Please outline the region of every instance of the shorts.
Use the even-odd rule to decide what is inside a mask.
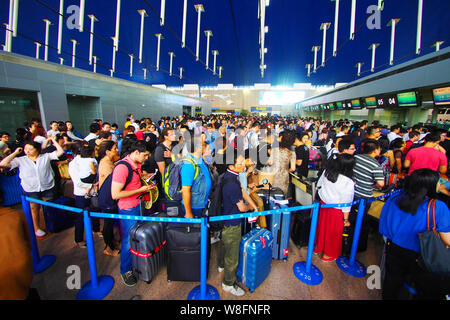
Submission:
[[[54,198],[54,188],[52,188],[47,190],[39,192],[28,192],[24,191],[24,195],[30,197],[46,201],[51,200]]]

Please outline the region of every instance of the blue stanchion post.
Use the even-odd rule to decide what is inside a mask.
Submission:
[[[355,228],[352,245],[350,257],[346,257],[342,256],[337,259],[336,262],[340,269],[344,272],[352,276],[357,277],[364,277],[366,274],[366,269],[364,265],[360,262],[356,260],[356,254],[362,225],[366,203],[366,199],[361,199],[359,204],[358,211]]]
[[[97,272],[95,254],[94,244],[92,232],[91,220],[88,211],[84,210],[83,212],[84,218],[84,224],[89,265],[90,270],[91,280],[86,283],[80,290],[77,295],[77,300],[100,300],[107,296],[112,289],[114,285],[114,279],[109,276],[103,276],[97,277]]]
[[[312,257],[314,248],[315,236],[317,225],[320,203],[315,203],[313,208],[311,225],[308,245],[307,258],[306,262],[302,261],[297,263],[293,266],[293,270],[296,277],[301,281],[307,284],[312,285],[317,285],[321,283],[323,279],[323,275],[317,267],[312,264]]]
[[[34,229],[34,225],[29,200],[28,202],[23,194],[21,197],[23,211],[26,219],[29,231],[32,248],[32,253],[33,269],[34,275],[44,271],[54,264],[56,257],[53,255],[45,255],[41,257],[40,256],[38,248]]]
[[[207,220],[205,217],[201,219],[201,260],[200,281],[200,285],[194,288],[188,295],[187,300],[219,300],[220,296],[217,290],[212,286],[207,284],[207,241],[209,241],[207,234]]]

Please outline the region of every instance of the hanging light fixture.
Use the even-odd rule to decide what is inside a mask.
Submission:
[[[401,20],[399,19],[391,19],[387,25],[387,26],[391,26],[391,38],[390,53],[389,64],[392,65],[393,65],[394,61],[394,56],[395,38],[395,34],[396,24]]]
[[[156,71],[159,71],[160,59],[160,47],[161,39],[165,39],[161,36],[163,35],[159,33],[154,35],[158,38],[157,51],[157,58],[156,67]]]
[[[38,59],[39,59],[40,51],[41,43],[37,42],[34,42],[34,43],[36,46],[36,53],[35,58]]]
[[[195,8],[198,14],[197,28],[197,32],[196,49],[196,61],[200,60],[199,59],[199,54],[200,36],[201,17],[202,12],[205,12],[204,8],[202,4],[197,4],[196,3]]]
[[[206,29],[205,34],[207,37],[207,41],[206,58],[206,69],[210,68],[209,67],[209,55],[210,41],[210,37],[213,36],[213,35],[211,30],[207,30]]]
[[[133,62],[134,56],[131,54],[129,55],[130,59],[130,77],[134,76],[133,75]]]
[[[374,72],[375,68],[375,56],[376,48],[381,44],[377,43],[374,43],[370,45],[369,49],[372,50],[371,68],[371,72]]]
[[[313,73],[315,73],[317,69],[317,53],[320,48],[320,46],[313,46],[312,49],[313,52],[314,50],[314,66]]]
[[[359,62],[356,64],[357,70],[357,76],[359,77],[361,73],[361,66],[365,63],[361,62]]]
[[[142,9],[138,11],[141,17],[140,34],[139,54],[139,63],[142,63],[143,47],[144,29],[144,18],[148,16],[146,12],[146,10]]]
[[[80,4],[79,19],[79,32],[83,32],[84,24],[84,20],[85,4],[85,0],[80,0]]]
[[[444,41],[437,41],[433,44],[434,45],[432,46],[436,48],[436,52],[438,52],[440,49],[440,45],[444,43]]]
[[[172,76],[172,72],[173,62],[174,52],[170,52],[168,53],[170,57],[170,62],[169,75]]]
[[[350,35],[349,39],[352,40],[354,40],[355,32],[355,27],[356,9],[356,0],[352,0],[351,10],[351,14],[350,31]]]
[[[93,51],[93,45],[94,27],[94,23],[98,21],[98,19],[92,14],[87,16],[91,19],[90,34],[90,38],[89,55],[89,65],[93,64],[92,63]]]
[[[326,46],[326,33],[328,28],[330,27],[331,23],[327,22],[321,24],[320,30],[323,30],[323,36],[322,53],[322,61],[321,66],[325,66],[325,62]]]
[[[45,38],[44,58],[45,61],[48,61],[48,52],[49,34],[49,26],[52,25],[51,21],[50,21],[47,19],[43,19],[46,25]]]
[[[310,77],[311,72],[311,68],[312,64],[306,64],[305,68],[309,69],[308,70],[307,77]]]
[[[421,46],[421,42],[422,24],[423,4],[423,0],[418,0],[418,10],[417,25],[416,44],[416,54],[420,54]]]
[[[147,69],[145,68],[143,68],[144,74],[144,80],[146,80],[147,76]]]
[[[333,56],[336,56],[337,54],[337,44],[338,28],[339,10],[339,0],[330,0],[336,2],[335,7],[335,12],[334,29],[333,48]]]
[[[71,40],[72,44],[73,42],[72,59],[72,68],[75,68],[75,64],[76,52],[76,46],[78,43],[76,40],[72,39]]]
[[[64,8],[64,0],[60,0],[59,13],[58,30],[58,34],[57,53],[60,54],[61,54],[62,50],[62,38],[63,26],[64,20],[63,22]]]
[[[116,47],[117,46],[113,45],[112,62],[112,66],[110,70],[112,70],[112,74],[113,73],[115,72],[116,58]],[[115,37],[111,37],[111,38],[113,41],[114,44],[116,42]]]
[[[165,0],[161,0],[161,4],[160,19],[160,26],[163,26],[165,22]]]
[[[181,47],[184,48],[185,46],[186,31],[187,15],[187,0],[184,0],[183,9],[183,15],[182,32],[182,40]]]
[[[117,0],[116,23],[115,29],[114,44],[115,51],[117,51],[119,46],[119,40],[120,22],[121,4],[121,0]]]
[[[96,73],[97,61],[98,60],[97,56],[93,56],[93,72]]]
[[[179,67],[179,77],[181,80],[183,76],[183,72],[184,68],[183,67]]]
[[[213,72],[214,75],[216,75],[216,58],[218,54],[219,56],[219,51],[217,50],[212,50],[212,53],[214,57]]]

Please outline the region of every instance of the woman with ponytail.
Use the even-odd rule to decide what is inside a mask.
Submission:
[[[419,234],[427,231],[427,217],[428,205],[432,199],[436,199],[436,191],[439,187],[439,173],[430,169],[418,169],[405,179],[405,186],[402,193],[392,196],[386,201],[380,216],[379,229],[380,233],[386,237],[386,256],[385,269],[386,273],[383,288],[383,298],[388,300],[397,299],[405,281],[413,283],[418,293],[417,298],[432,299],[441,299],[449,293],[450,281],[448,277],[436,275],[422,268],[418,262],[420,257],[420,251]],[[445,245],[450,246],[450,210],[444,202],[437,200],[434,209],[435,213],[436,229],[441,239]]]

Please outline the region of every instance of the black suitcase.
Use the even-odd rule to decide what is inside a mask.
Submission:
[[[132,254],[133,272],[137,279],[150,283],[162,266],[166,264],[167,258],[167,248],[165,234],[165,229],[163,224],[159,222],[153,222],[147,221],[145,222],[139,222],[130,230],[130,250]]]
[[[296,246],[299,248],[306,246],[308,246],[310,230],[311,222],[311,210],[303,210],[301,211],[293,212],[292,217],[292,221],[291,238]],[[294,205],[297,206],[298,204]]]
[[[196,282],[200,281],[200,273],[201,267],[200,263],[201,249],[201,242],[200,227],[197,225],[186,225],[181,227],[175,227],[167,228],[166,232],[167,240],[168,259],[167,266],[167,277],[168,281],[179,281]],[[210,251],[210,239],[208,231],[207,238],[207,275],[208,275]]]
[[[56,233],[65,230],[74,226],[75,216],[72,212],[48,206],[43,206],[43,211],[46,228],[49,232]],[[73,207],[75,206],[75,202],[73,199],[66,197],[60,197],[50,202],[62,205]]]

